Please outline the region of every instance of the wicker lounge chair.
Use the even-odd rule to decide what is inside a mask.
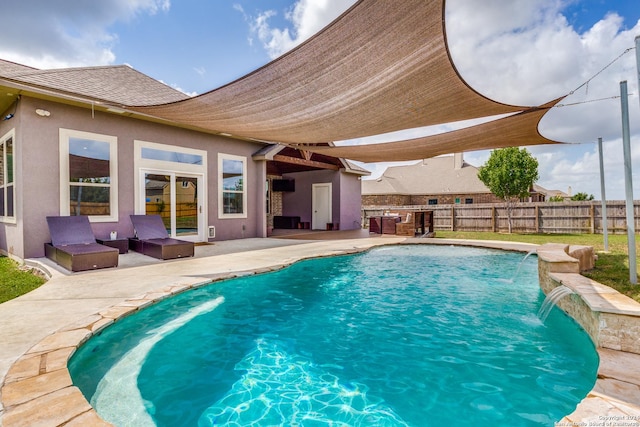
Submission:
[[[139,252],[152,257],[164,260],[185,257],[190,257],[194,255],[194,243],[169,237],[160,215],[130,215],[131,220],[135,231],[135,237],[129,239],[129,249]]]
[[[51,237],[51,243],[45,243],[45,256],[68,270],[75,272],[110,267],[116,267],[118,263],[118,250],[97,243],[87,216],[47,216],[47,221]]]

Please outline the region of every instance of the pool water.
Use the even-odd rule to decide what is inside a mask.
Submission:
[[[81,347],[69,363],[73,380],[104,419],[116,425],[203,426],[223,425],[234,426],[549,426],[573,410],[595,383],[598,361],[595,349],[585,332],[570,318],[555,308],[544,324],[536,316],[544,297],[538,286],[536,257],[530,257],[519,267],[523,254],[473,248],[415,245],[378,248],[362,254],[303,261],[278,272],[223,281],[173,297],[115,323]]]

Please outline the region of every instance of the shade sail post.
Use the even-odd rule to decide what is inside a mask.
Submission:
[[[631,159],[629,116],[627,82],[623,80],[620,84],[622,119],[623,148],[624,160],[625,185],[626,205],[626,219],[627,223],[629,275],[631,284],[637,284],[637,267],[635,237],[635,222],[633,196]]]
[[[602,208],[602,224],[604,244],[604,251],[607,252],[609,251],[608,240],[608,231],[607,208],[606,203],[605,182],[603,156],[602,138],[600,136],[598,140],[599,164],[600,168],[601,200]]]
[[[638,89],[640,92],[640,35],[639,35],[635,37],[635,41],[636,61],[636,68],[638,84]],[[639,102],[640,100],[640,95],[639,97]]]

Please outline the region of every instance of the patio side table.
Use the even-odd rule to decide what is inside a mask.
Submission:
[[[123,254],[128,253],[129,246],[129,242],[128,238],[106,239],[100,239],[96,238],[97,243],[110,247],[115,248],[119,250],[119,254]]]

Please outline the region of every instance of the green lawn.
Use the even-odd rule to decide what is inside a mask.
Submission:
[[[608,286],[640,302],[640,285],[632,285],[629,279],[628,248],[626,235],[608,235],[609,251],[605,253],[603,235],[595,234],[508,234],[485,232],[460,232],[436,231],[436,238],[447,238],[513,241],[536,244],[553,243],[560,243],[593,246],[598,256],[595,269],[583,273],[583,275]],[[640,236],[636,236],[636,255],[640,255],[640,248],[638,244],[640,240]],[[638,265],[638,257],[635,264]]]
[[[45,279],[29,271],[21,270],[16,262],[7,257],[0,257],[0,303],[7,301],[29,292],[45,283]]]

